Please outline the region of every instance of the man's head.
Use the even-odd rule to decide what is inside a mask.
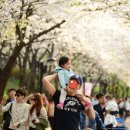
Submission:
[[[106,100],[105,95],[101,93],[100,93],[96,95],[96,98],[99,102],[99,104],[105,104]]]
[[[14,88],[10,88],[8,91],[8,94],[10,99],[14,99],[15,98],[16,90]]]
[[[26,91],[23,89],[17,89],[16,92],[16,98],[17,102],[19,102],[23,100],[26,95]]]
[[[106,95],[106,100],[108,101],[113,99],[113,96],[111,95]]]
[[[80,88],[83,83],[82,77],[80,75],[76,74],[76,75],[71,76],[69,80],[68,87],[68,88],[71,92],[72,89],[73,91],[74,92],[79,89],[80,89]]]

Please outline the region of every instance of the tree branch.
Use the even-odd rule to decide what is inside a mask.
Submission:
[[[34,34],[30,40],[27,44],[30,44],[31,43],[39,37],[45,34],[46,34],[56,28],[60,28],[60,27],[65,21],[64,19],[63,21],[59,23],[48,29],[39,33],[40,34]]]

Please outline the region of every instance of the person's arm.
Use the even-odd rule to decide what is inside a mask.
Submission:
[[[95,112],[92,105],[91,107],[90,105],[89,109],[85,110],[85,114],[87,115],[89,119],[94,120],[95,120]]]
[[[94,120],[95,120],[95,112],[91,101],[89,97],[85,97],[84,95],[84,100],[86,103],[90,102],[90,104],[88,108],[89,109],[85,109],[85,113],[88,117],[89,119]]]
[[[52,96],[55,94],[56,90],[52,83],[50,82],[53,80],[57,77],[57,73],[55,73],[55,74],[47,76],[42,79],[43,84],[48,93]]]
[[[27,102],[33,95],[33,93],[30,94],[24,98],[24,101]]]
[[[0,112],[5,112],[9,110],[11,103],[12,102],[9,103],[4,106],[4,104],[2,102],[0,105]]]
[[[87,104],[89,103],[90,104],[86,109],[85,107],[85,111],[84,111],[86,115],[87,115],[89,119],[94,120],[95,118],[95,112],[91,102],[90,98],[83,96],[85,95],[79,94],[76,96],[82,101],[86,103],[84,104],[88,103]]]

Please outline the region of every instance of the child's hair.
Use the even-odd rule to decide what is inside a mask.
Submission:
[[[68,57],[64,56],[62,56],[61,58],[60,56],[59,62],[59,66],[62,67],[62,65],[66,64],[70,59]]]

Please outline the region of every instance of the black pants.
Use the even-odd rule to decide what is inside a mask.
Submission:
[[[50,121],[51,128],[53,128],[54,122],[53,124],[54,120],[54,117],[48,117],[49,123]]]
[[[29,130],[36,130],[36,128],[29,127]]]

